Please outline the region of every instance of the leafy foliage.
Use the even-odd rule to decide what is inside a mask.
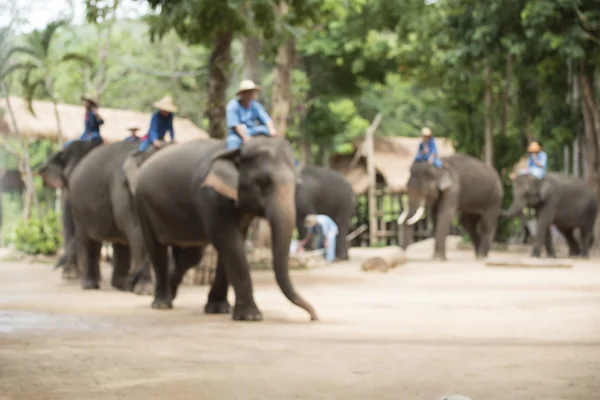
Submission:
[[[62,242],[61,228],[59,220],[54,212],[49,212],[41,218],[33,217],[26,220],[22,220],[16,229],[14,243],[16,248],[24,253],[33,255],[37,254],[50,255],[56,254],[61,246]]]

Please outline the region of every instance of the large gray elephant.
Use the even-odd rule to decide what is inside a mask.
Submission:
[[[553,245],[550,229],[553,223],[562,234],[568,243],[570,256],[581,256],[587,258],[593,241],[593,232],[597,214],[597,200],[595,194],[588,186],[584,180],[558,173],[548,173],[544,179],[538,179],[529,174],[518,175],[513,181],[513,203],[502,215],[509,218],[520,214],[523,208],[527,207],[534,208],[537,222],[537,232],[533,242],[532,257],[540,257],[542,245],[545,244],[548,257],[556,257]],[[578,243],[574,236],[574,229],[580,229],[580,242]]]
[[[494,238],[498,219],[502,211],[502,203],[503,191],[501,182],[496,170],[473,157],[463,154],[455,154],[442,159],[444,168],[437,168],[426,162],[415,162],[411,168],[411,173],[407,186],[409,198],[409,208],[398,218],[398,223],[412,225],[423,217],[426,205],[430,205],[434,216],[435,240],[434,259],[446,260],[445,241],[454,217],[458,215],[460,224],[465,228],[473,244],[477,259],[487,256]],[[449,178],[451,183],[448,188],[440,189],[440,180]]]
[[[40,174],[46,183],[54,187],[67,187],[67,199],[74,222],[75,238],[71,247],[66,246],[67,257],[75,257],[83,268],[82,284],[84,289],[98,289],[100,281],[100,252],[103,241],[112,242],[114,252],[112,286],[121,290],[132,290],[139,294],[148,293],[151,289],[151,277],[142,236],[133,201],[126,184],[123,163],[136,147],[136,143],[124,142],[103,145],[92,151],[79,161],[78,156],[89,142],[75,141],[51,158],[40,170]],[[138,281],[129,278],[130,266],[137,271],[147,271],[134,275]]]
[[[325,214],[332,218],[338,226],[339,233],[336,243],[336,259],[348,260],[348,242],[346,238],[348,234],[350,221],[355,213],[355,195],[351,185],[344,176],[333,170],[318,166],[309,165],[303,168],[301,174],[301,183],[296,185],[296,220],[299,237],[303,238],[307,232],[303,221],[308,214]]]
[[[205,139],[174,145],[159,152],[141,166],[137,176],[135,198],[146,245],[155,271],[155,296],[152,306],[159,309],[172,308],[172,303],[185,272],[200,261],[203,251],[208,244],[213,244],[218,253],[217,269],[205,309],[205,313],[230,313],[230,306],[227,300],[228,282],[232,284],[236,297],[233,313],[233,320],[262,320],[262,315],[255,303],[249,267],[244,245],[249,225],[255,217],[265,217],[269,222],[272,233],[272,249],[275,277],[282,291],[290,301],[309,312],[313,320],[318,319],[311,305],[296,293],[290,281],[288,269],[289,248],[295,221],[295,172],[289,146],[283,139],[255,137],[238,150],[226,150],[224,141]],[[168,269],[168,249],[170,245],[175,259],[175,270],[170,275]]]

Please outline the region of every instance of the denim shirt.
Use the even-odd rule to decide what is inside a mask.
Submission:
[[[322,227],[323,233],[325,237],[333,237],[337,236],[339,232],[337,224],[327,215],[318,214],[316,217],[317,223]]]
[[[240,124],[244,125],[249,129],[251,129],[258,125],[265,125],[272,120],[260,103],[256,101],[251,101],[248,108],[243,107],[238,99],[233,99],[227,104],[226,111],[226,120],[228,131],[228,133],[232,133],[237,134],[237,132],[233,129]]]
[[[149,143],[153,143],[154,141],[163,139],[167,131],[169,131],[171,140],[174,140],[173,119],[173,114],[171,113],[165,117],[158,111],[153,114],[147,140]]]
[[[85,120],[83,136],[90,136],[96,133],[99,137],[100,127],[104,122],[103,120],[96,116],[92,110],[87,110],[85,116]]]
[[[536,164],[531,153],[529,156],[528,163],[528,167],[530,174],[541,180],[545,176],[547,168],[547,163],[548,159],[547,155],[544,151],[540,151],[537,158],[539,163],[541,164],[541,168]]]

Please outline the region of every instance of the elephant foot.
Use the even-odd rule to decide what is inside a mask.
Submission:
[[[205,314],[229,314],[231,311],[231,307],[227,300],[215,301],[217,300],[209,300],[205,306]]]
[[[111,282],[111,286],[116,289],[122,291],[128,291],[129,289],[129,285],[128,278],[126,277],[113,277],[113,278]]]
[[[547,258],[553,259],[557,258],[556,254],[552,253],[553,254],[549,254],[548,253]]]
[[[263,317],[259,309],[254,304],[250,306],[235,306],[233,313],[233,320],[238,321],[262,321]]]
[[[83,279],[82,284],[82,288],[85,290],[96,290],[100,289],[100,285],[98,281],[99,280],[91,279]]]
[[[159,298],[155,298],[152,304],[152,308],[157,309],[173,309],[172,300],[168,299],[170,300]]]
[[[432,257],[432,260],[437,261],[447,261],[446,255],[444,253],[436,252],[435,252]]]
[[[78,279],[80,278],[80,274],[78,269],[76,268],[68,268],[65,266],[62,271],[61,277],[65,280],[73,280]]]
[[[479,254],[477,255],[476,256],[476,260],[485,260],[487,256],[486,256]]]
[[[535,251],[534,249],[530,255],[531,258],[540,258],[541,256],[541,251]]]
[[[134,287],[130,289],[132,292],[138,295],[144,295],[142,296],[151,295],[154,293],[154,286],[152,281],[139,281]]]

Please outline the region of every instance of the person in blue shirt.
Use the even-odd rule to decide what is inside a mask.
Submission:
[[[129,142],[138,142],[141,140],[139,136],[137,136],[137,132],[139,131],[139,127],[138,126],[134,124],[130,124],[127,129],[130,133],[130,135],[125,138],[124,141]]]
[[[526,172],[532,175],[538,179],[542,179],[546,176],[547,168],[548,156],[541,148],[540,143],[534,141],[529,144],[528,149],[529,156],[528,161],[528,167]]]
[[[85,114],[84,131],[79,140],[86,141],[90,141],[95,140],[103,142],[100,132],[100,126],[104,124],[103,120],[100,116],[97,110],[98,106],[98,101],[93,97],[88,95],[82,97],[83,104],[85,108]]]
[[[339,233],[338,226],[329,216],[321,214],[310,214],[305,217],[305,225],[308,229],[307,236],[301,241],[300,246],[303,247],[309,240],[313,231],[317,228],[321,229],[323,237],[323,246],[325,250],[325,259],[329,262],[335,261],[336,247],[336,240]]]
[[[418,150],[414,160],[414,162],[427,162],[438,168],[443,169],[443,173],[441,175],[439,183],[439,188],[443,191],[449,188],[452,184],[450,176],[442,161],[439,157],[435,141],[433,137],[432,130],[425,126],[421,131],[422,140],[419,144]]]
[[[166,96],[157,102],[153,103],[153,105],[158,111],[152,115],[151,122],[147,137],[146,139],[142,140],[138,149],[140,152],[144,152],[151,146],[158,150],[164,143],[164,137],[168,131],[172,142],[175,135],[173,127],[173,113],[177,111],[177,107],[174,105],[170,96]]]
[[[252,80],[243,80],[240,84],[237,93],[237,98],[228,102],[226,109],[226,121],[228,130],[226,140],[227,149],[233,149],[240,148],[242,144],[251,139],[251,137],[259,135],[272,136],[276,136],[277,134],[272,120],[264,108],[256,99],[260,89]]]
[[[429,162],[437,168],[441,168],[443,165],[438,155],[437,148],[433,136],[432,132],[430,128],[424,127],[421,131],[422,140],[419,145],[417,154],[415,158],[415,162]]]

